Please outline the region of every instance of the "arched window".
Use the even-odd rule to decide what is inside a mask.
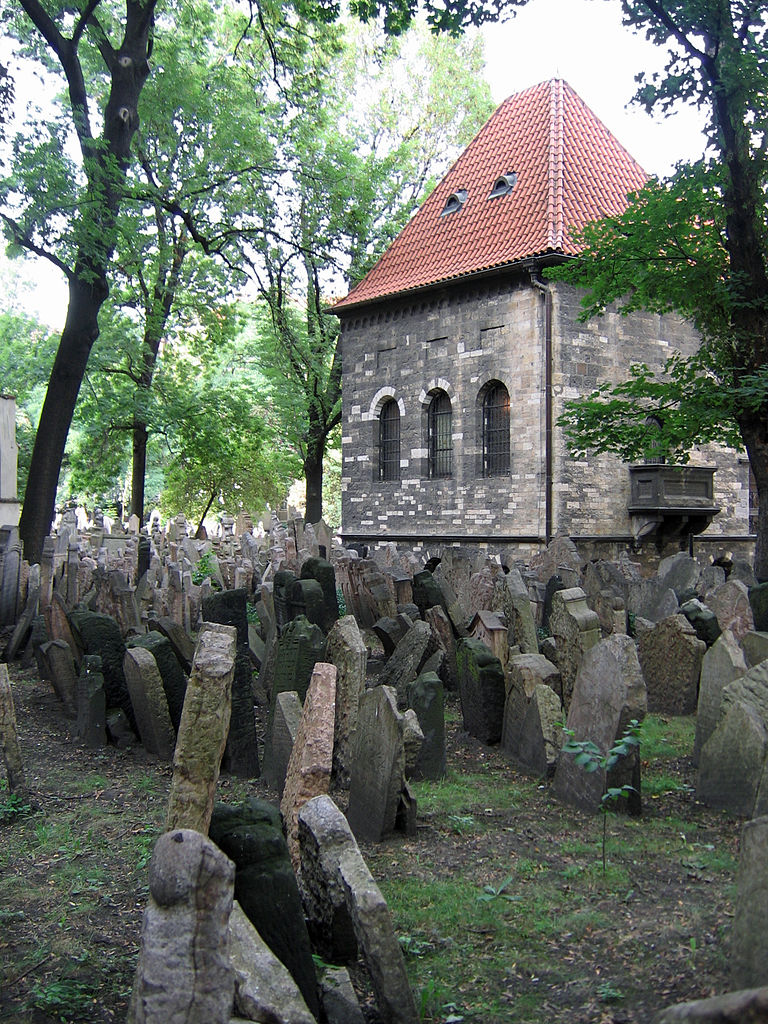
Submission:
[[[381,408],[379,419],[379,480],[400,480],[400,412],[398,404],[395,400],[390,398],[385,401]]]
[[[648,441],[645,448],[644,464],[665,464],[666,460],[662,438],[663,421],[656,415],[648,415],[645,420]]]
[[[482,433],[483,475],[487,477],[509,474],[510,468],[510,405],[509,394],[505,386],[497,381],[493,381],[487,388],[483,397],[482,410]]]
[[[436,388],[431,394],[431,400],[427,413],[428,453],[429,478],[443,478],[452,476],[452,411],[450,398],[446,392]]]

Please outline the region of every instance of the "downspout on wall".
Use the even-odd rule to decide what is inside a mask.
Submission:
[[[541,277],[540,270],[538,268],[530,270],[530,279],[532,284],[542,295],[544,302],[544,346],[545,368],[545,543],[549,545],[553,535],[553,411],[552,388],[553,364],[552,339],[553,308],[552,289]]]

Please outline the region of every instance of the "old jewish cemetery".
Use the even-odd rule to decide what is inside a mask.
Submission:
[[[505,919],[512,945],[486,952],[503,963],[504,990],[484,1019],[621,1020],[766,1020],[768,773],[768,591],[742,562],[702,566],[684,552],[664,558],[653,573],[630,560],[585,562],[568,538],[559,538],[527,564],[451,547],[423,558],[389,544],[370,554],[338,546],[323,523],[225,517],[213,540],[193,540],[184,520],[107,530],[99,516],[82,527],[71,510],[47,542],[40,566],[23,562],[13,526],[0,529],[0,624],[3,630],[1,730],[7,775],[5,836],[45,826],[54,798],[26,773],[34,742],[19,707],[41,701],[66,748],[101,765],[118,756],[166,775],[161,825],[145,834],[140,941],[110,954],[134,962],[128,1021],[362,1021],[473,1020],[471,987],[482,963],[463,962],[452,982],[412,983],[413,965],[460,941],[462,925],[477,910]],[[674,933],[690,891],[713,885],[714,852],[732,851],[732,905],[710,908],[721,928],[674,939],[693,966],[686,990],[700,997],[684,1007],[664,965],[656,967],[667,989],[630,999],[631,962],[648,940],[639,923],[651,916],[642,862],[622,863],[622,836],[650,834],[655,807],[672,790],[682,845],[665,887],[677,890],[665,931]],[[560,861],[550,898],[551,952],[533,964],[524,947],[538,948],[529,924],[513,916],[530,878],[553,871],[545,833],[509,800],[509,783],[530,784],[545,820],[575,831],[557,850],[589,850],[588,869]],[[450,935],[435,908],[432,928],[400,935],[384,890],[427,905],[468,855],[474,888]],[[656,723],[689,721],[691,782],[643,784],[655,771],[642,740],[646,714]],[[621,917],[611,924],[626,953],[626,973],[602,969],[588,943],[616,877],[621,877]],[[458,864],[419,867],[435,839],[440,792],[451,787],[457,804],[448,814]],[[592,917],[557,926],[559,898],[581,885]],[[695,983],[703,944],[717,951],[716,985]],[[503,852],[484,843],[482,814],[512,837]],[[541,973],[550,992],[529,1019],[520,996],[536,988]],[[25,977],[4,983],[3,1013],[22,1005]],[[582,984],[558,982],[560,959],[583,963]],[[600,822],[610,819],[606,873],[599,870]],[[485,806],[460,804],[462,784],[477,789]],[[567,738],[594,752],[591,760],[562,750]],[[626,736],[638,736],[613,763],[606,755]],[[13,889],[5,889],[4,914],[14,922]],[[19,884],[23,864],[4,865]],[[57,855],[40,867],[55,871]]]

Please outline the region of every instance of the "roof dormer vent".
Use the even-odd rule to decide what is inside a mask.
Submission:
[[[441,213],[441,216],[447,216],[461,209],[467,200],[468,194],[467,189],[460,189],[449,196]]]
[[[512,191],[517,182],[517,172],[510,172],[502,175],[497,179],[491,192],[487,198],[496,198],[507,194]]]

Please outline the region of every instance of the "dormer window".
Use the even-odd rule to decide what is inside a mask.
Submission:
[[[441,213],[441,216],[447,216],[461,209],[467,200],[468,192],[464,189],[460,189],[453,193],[449,196]]]
[[[491,192],[487,198],[496,198],[507,194],[512,191],[517,181],[517,176],[516,172],[511,172],[502,175],[497,179]]]

